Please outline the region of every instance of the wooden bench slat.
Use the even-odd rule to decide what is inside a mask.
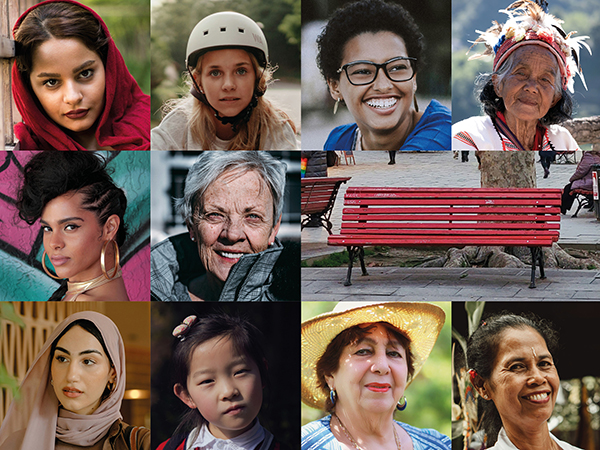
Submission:
[[[480,222],[474,223],[462,222],[454,223],[446,222],[421,223],[415,222],[392,223],[388,222],[375,223],[351,222],[342,223],[342,231],[348,228],[369,229],[380,229],[384,230],[405,229],[426,229],[434,231],[438,229],[452,230],[459,229],[477,229],[488,230],[507,229],[523,229],[525,225],[527,229],[537,229],[542,230],[547,229],[560,230],[560,223],[549,223],[545,222],[537,223],[497,222]]]
[[[548,216],[536,214],[524,215],[502,215],[498,214],[494,215],[443,215],[439,214],[425,215],[381,214],[383,215],[363,214],[349,214],[342,217],[342,221],[358,221],[362,220],[379,221],[442,221],[466,221],[470,222],[477,221],[485,221],[492,222],[497,221],[501,222],[506,221],[524,222],[537,221],[559,221],[559,216],[555,215]]]
[[[461,214],[473,214],[477,215],[490,214],[494,215],[501,214],[531,214],[533,211],[536,214],[551,214],[555,215],[560,214],[560,207],[542,207],[538,208],[526,207],[513,207],[509,206],[500,208],[494,207],[481,206],[479,207],[460,207],[456,208],[442,207],[394,207],[368,208],[343,208],[342,214],[366,214],[370,215],[387,214],[441,214],[448,215],[450,219],[452,215]]]
[[[499,237],[469,237],[452,236],[444,238],[426,235],[397,238],[374,236],[345,237],[337,235],[328,241],[330,245],[339,245],[348,246],[355,245],[359,246],[372,245],[399,246],[454,246],[458,247],[463,246],[543,246],[550,247],[556,240],[546,237],[507,237],[503,239]]]

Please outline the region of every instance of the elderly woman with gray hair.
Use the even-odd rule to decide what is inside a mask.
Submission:
[[[266,152],[250,151],[223,152],[208,151],[201,154],[189,171],[185,181],[184,197],[175,201],[189,232],[165,239],[151,249],[151,286],[153,300],[170,301],[267,301],[293,299],[299,296],[299,287],[284,286],[286,278],[290,280],[289,271],[299,267],[298,255],[294,258],[295,249],[286,251],[276,237],[281,223],[286,179],[286,165]]]
[[[573,92],[574,76],[578,73],[585,87],[583,75],[579,64],[579,51],[582,46],[590,50],[584,41],[588,36],[575,36],[565,33],[561,27],[562,21],[549,14],[539,4],[526,0],[518,0],[502,11],[510,17],[505,24],[494,23],[487,31],[481,33],[475,43],[483,43],[487,48],[480,56],[493,55],[493,73],[480,76],[477,82],[480,88],[479,100],[486,115],[469,118],[452,125],[453,150],[501,150],[508,151],[523,150],[530,151],[579,150],[578,144],[565,128],[557,125],[572,117],[572,100],[569,91]]]

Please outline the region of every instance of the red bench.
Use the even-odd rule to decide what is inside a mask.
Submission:
[[[350,177],[342,178],[303,178],[301,181],[301,214],[308,216],[301,221],[301,230],[310,223],[323,226],[331,236],[332,224],[329,219],[341,184],[346,182],[351,179]]]
[[[542,247],[549,247],[559,239],[561,189],[429,188],[348,187],[345,195],[341,231],[339,235],[329,235],[328,245],[346,246],[350,256],[347,276],[344,285],[351,285],[351,275],[354,257],[359,256],[363,275],[367,275],[364,260],[364,246],[370,245],[419,247],[423,246],[462,247],[469,245],[480,246],[530,246],[532,257],[531,288],[535,287],[536,262],[539,266],[541,279],[545,279]]]

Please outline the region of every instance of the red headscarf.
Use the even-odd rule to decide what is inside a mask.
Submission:
[[[105,106],[99,120],[95,135],[100,147],[109,146],[116,150],[150,150],[150,97],[143,93],[130,73],[103,20],[91,9],[73,0],[48,0],[29,8],[18,20],[13,29],[13,36],[27,14],[41,5],[49,3],[63,2],[75,4],[91,12],[101,25],[105,34],[109,39],[105,70]],[[20,150],[87,150],[72,138],[41,109],[35,95],[28,87],[15,62],[12,69],[12,88],[14,100],[24,122],[15,125],[15,133],[20,142]]]

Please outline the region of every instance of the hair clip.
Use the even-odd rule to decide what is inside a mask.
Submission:
[[[190,329],[191,326],[197,321],[197,317],[194,315],[190,315],[184,319],[182,323],[175,328],[172,333],[174,337],[178,338],[181,341],[185,340],[185,338]]]
[[[467,370],[469,371],[468,372],[470,377],[471,384],[474,384],[475,376],[476,378],[477,372],[473,369]]]

